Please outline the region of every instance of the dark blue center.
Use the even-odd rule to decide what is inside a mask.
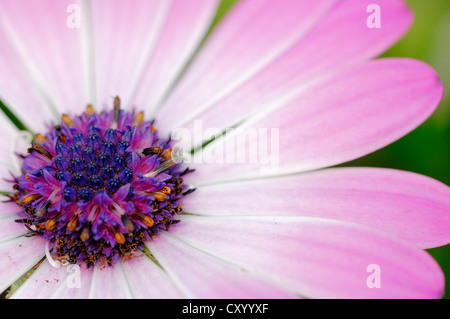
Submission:
[[[74,202],[79,200],[86,201],[90,200],[100,191],[106,191],[112,195],[122,186],[130,182],[133,178],[133,170],[127,167],[127,160],[128,154],[126,150],[129,146],[130,132],[123,134],[121,140],[118,139],[118,133],[114,128],[107,129],[103,135],[95,125],[91,125],[88,130],[88,137],[79,132],[75,134],[71,145],[60,142],[56,144],[55,149],[57,153],[54,163],[54,167],[56,171],[56,179],[68,183],[62,195],[67,202]]]

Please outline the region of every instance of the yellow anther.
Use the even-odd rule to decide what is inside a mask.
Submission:
[[[139,126],[143,123],[144,119],[144,114],[142,111],[140,112],[135,116],[133,124],[135,126]]]
[[[80,240],[81,238],[82,242],[86,242],[89,238],[90,236],[90,232],[88,227],[84,227],[80,236]]]
[[[70,116],[66,114],[63,114],[62,116],[62,120],[66,125],[70,127],[73,126],[74,123],[73,122]]]
[[[125,242],[125,238],[124,236],[121,232],[117,232],[114,234],[115,240],[116,238],[117,243],[122,244],[126,243]]]
[[[35,141],[41,144],[45,141],[49,142],[48,141],[47,138],[43,135],[39,133],[35,135]]]
[[[87,115],[89,116],[95,113],[94,107],[90,104],[88,106],[87,104],[86,111]]]
[[[22,205],[28,205],[32,203],[41,197],[41,195],[37,194],[30,194],[22,197],[21,202]]]
[[[146,215],[143,219],[144,224],[149,227],[152,227],[154,225],[154,221],[151,217],[147,216]]]
[[[170,194],[171,192],[171,191],[170,187],[166,186],[165,186],[159,191],[165,194]]]
[[[70,221],[67,225],[67,230],[71,232],[72,232],[76,229],[78,218],[78,217],[76,214]]]
[[[54,219],[49,219],[51,220],[47,220],[45,224],[45,229],[48,230],[53,230],[55,228],[56,224],[56,220]]]

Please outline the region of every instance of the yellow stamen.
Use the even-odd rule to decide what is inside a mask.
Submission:
[[[41,144],[45,141],[49,142],[48,141],[47,138],[43,135],[39,133],[35,135],[35,141]]]
[[[151,217],[147,216],[146,215],[143,219],[144,224],[149,227],[152,227],[154,225],[154,221]]]
[[[22,197],[21,204],[24,205],[28,205],[32,203],[41,197],[41,195],[39,194],[30,194]]]
[[[126,243],[125,242],[125,238],[121,232],[117,232],[114,234],[115,240],[116,238],[117,243],[122,244]]]
[[[172,157],[172,148],[169,148],[167,149],[163,152],[162,152],[161,156],[166,160]]]
[[[171,191],[170,187],[166,186],[165,186],[159,191],[165,194],[170,194],[171,192]]]
[[[146,226],[151,227],[154,225],[154,220],[150,217],[141,213],[137,213],[133,216],[136,218],[137,218],[143,222]]]
[[[144,114],[142,111],[140,112],[135,116],[133,124],[135,126],[139,126],[143,123],[144,119]]]
[[[73,122],[70,116],[66,114],[63,114],[62,117],[62,121],[69,127],[73,126],[74,123]]]
[[[82,242],[85,242],[89,239],[90,235],[89,227],[87,227],[85,226],[82,231],[81,235],[80,236],[80,240],[81,238]]]
[[[165,201],[167,199],[167,195],[165,193],[161,192],[156,192],[152,194],[154,195],[154,196],[157,201]]]
[[[113,106],[115,113],[116,111],[118,112],[120,108],[120,100],[119,96],[116,96],[114,99]]]
[[[45,225],[45,229],[48,230],[53,230],[55,228],[56,224],[56,220],[55,219],[51,219],[47,221],[46,221]]]
[[[73,232],[75,229],[77,225],[78,217],[78,215],[75,215],[70,221],[67,225],[67,230],[71,232]]]
[[[89,116],[95,113],[94,107],[90,104],[88,106],[87,104],[86,111],[87,115]]]

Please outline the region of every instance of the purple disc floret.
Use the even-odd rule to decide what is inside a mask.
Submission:
[[[120,109],[120,100],[116,96],[113,110],[96,113],[90,105],[84,113],[74,118],[63,114],[61,124],[51,127],[46,135],[37,134],[27,154],[23,156],[22,175],[15,177],[14,194],[11,198],[22,208],[22,218],[15,221],[24,224],[29,231],[28,236],[41,236],[49,241],[52,257],[58,260],[73,263],[86,263],[88,267],[93,266],[111,265],[120,259],[125,261],[141,254],[144,249],[144,242],[150,240],[161,230],[168,230],[171,224],[179,222],[175,217],[182,212],[181,199],[192,191],[185,188],[182,176],[192,171],[182,168],[180,162],[173,158],[171,141],[160,138],[152,122],[144,121],[143,112],[125,111]]]

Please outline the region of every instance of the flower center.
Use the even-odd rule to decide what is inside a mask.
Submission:
[[[86,112],[74,118],[63,114],[61,124],[51,128],[46,135],[37,134],[27,155],[23,156],[22,175],[15,177],[14,194],[10,196],[23,210],[17,222],[23,223],[29,232],[27,236],[38,235],[48,239],[53,258],[60,261],[74,263],[86,263],[88,267],[93,266],[111,265],[120,259],[124,261],[142,255],[145,241],[150,240],[161,230],[168,230],[169,226],[178,222],[176,215],[182,212],[181,199],[190,192],[183,183],[182,175],[192,172],[188,169],[181,170],[179,161],[173,156],[170,141],[159,138],[152,122],[144,121],[143,113],[126,112],[120,109],[120,99],[115,97],[113,110],[96,113],[91,105],[87,107]]]

